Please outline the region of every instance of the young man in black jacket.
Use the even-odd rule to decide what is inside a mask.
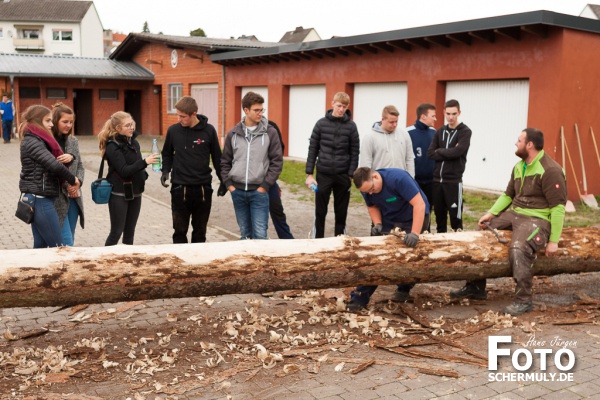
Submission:
[[[436,131],[427,153],[428,158],[435,161],[431,202],[436,216],[437,232],[442,233],[447,232],[447,216],[450,215],[450,222],[453,230],[463,229],[462,217],[463,203],[463,195],[462,178],[466,164],[468,151],[470,146],[471,129],[457,120],[460,115],[460,106],[458,100],[448,100],[444,106],[444,113],[447,123]]]
[[[192,231],[191,243],[206,242],[206,232],[212,204],[212,170],[210,166],[211,157],[217,176],[221,181],[221,150],[215,128],[208,121],[207,117],[198,113],[198,106],[194,98],[185,95],[174,105],[180,122],[169,127],[162,151],[162,171],[161,182],[164,187],[168,187],[167,181],[171,171],[171,202],[173,222],[173,243],[187,243],[187,234],[191,216]]]
[[[334,231],[335,236],[345,234],[346,220],[350,197],[351,180],[358,163],[360,145],[359,136],[356,125],[351,119],[351,114],[348,109],[350,98],[347,93],[339,92],[334,95],[331,109],[327,111],[326,116],[317,121],[311,136],[306,166],[307,177],[305,183],[308,188],[314,183],[319,185],[315,197],[315,219],[311,238],[324,238],[325,222],[329,200],[333,190],[334,200],[335,226]],[[316,166],[318,182],[312,175]]]

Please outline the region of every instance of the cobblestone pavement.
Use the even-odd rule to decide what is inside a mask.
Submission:
[[[555,338],[570,341],[568,348],[577,356],[575,366],[569,372],[573,374],[572,381],[494,381],[490,380],[488,368],[460,363],[442,362],[434,365],[455,370],[459,378],[442,377],[419,372],[416,368],[398,366],[393,363],[416,361],[403,355],[389,353],[358,345],[342,355],[346,358],[373,359],[381,361],[356,374],[350,374],[347,368],[337,373],[334,368],[336,363],[323,363],[319,374],[304,372],[262,380],[260,374],[251,379],[236,379],[227,391],[212,387],[168,397],[180,399],[345,399],[485,399],[531,399],[535,398],[569,400],[583,398],[600,399],[600,331],[597,324],[553,325],[544,315],[546,310],[572,305],[578,297],[600,298],[600,273],[545,278],[537,283],[539,294],[535,300],[536,311],[518,318],[512,328],[500,328],[472,338],[468,345],[475,351],[487,355],[489,335],[511,335],[513,343],[510,347],[513,351],[525,346],[534,331],[538,340],[545,340],[554,353],[562,346],[549,344]],[[13,217],[19,193],[18,182],[20,167],[17,142],[0,146],[0,197],[4,205],[0,217],[3,232],[0,249],[26,249],[32,246],[31,228]],[[149,328],[159,330],[167,314],[175,310],[190,316],[198,306],[198,298],[145,301],[132,307],[136,312],[135,320],[104,319],[101,324],[83,323],[71,328],[81,337],[118,336],[126,330]],[[424,313],[431,321],[441,316],[466,319],[489,310],[497,311],[510,302],[512,285],[509,279],[490,280],[490,300],[468,305],[452,304],[424,307],[431,296],[460,286],[460,281],[418,285],[413,291],[422,305]],[[137,246],[171,243],[171,221],[168,191],[161,187],[157,174],[151,176],[144,197],[135,239]],[[102,246],[109,230],[108,210],[106,205],[95,205],[91,200],[89,184],[95,177],[99,161],[96,139],[81,137],[81,151],[86,167],[84,194],[86,229],[77,228],[75,241],[77,246]],[[119,399],[134,398],[134,385],[106,380],[82,379],[71,387],[71,394],[53,395],[52,386],[26,391],[30,399],[83,399],[88,398]],[[0,330],[9,329],[16,334],[49,324],[59,326],[68,324],[69,311],[52,308],[14,308],[0,310]],[[207,237],[210,242],[237,240],[238,234],[230,198],[215,198]],[[214,306],[224,313],[243,311],[249,299],[262,298],[264,313],[281,306],[281,296],[263,297],[259,295],[227,295],[216,297]],[[312,207],[308,202],[306,207],[293,207],[294,212],[288,215],[295,232],[308,232]],[[356,218],[356,236],[368,235],[368,218],[363,208],[352,209],[349,218]],[[0,353],[12,352],[15,348],[28,345],[23,339],[12,343],[0,338]],[[125,307],[123,303],[91,305],[87,311],[100,313],[114,307]],[[502,357],[499,373],[521,372],[513,368],[509,357]],[[383,287],[374,295],[373,302],[382,301],[392,293],[393,288]],[[22,398],[17,387],[13,393],[0,393],[1,399]],[[559,372],[549,356],[549,372]],[[541,372],[538,360],[528,372]],[[543,291],[545,286],[563,288],[557,291]],[[150,141],[145,137],[142,147],[150,149]],[[165,394],[147,398],[167,398]],[[428,359],[420,358],[417,362],[428,363]],[[52,338],[48,335],[47,344],[52,343]]]

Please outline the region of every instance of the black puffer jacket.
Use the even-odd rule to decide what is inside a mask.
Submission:
[[[117,134],[116,141],[108,141],[105,153],[109,168],[107,178],[113,185],[113,194],[118,195],[124,195],[123,182],[132,182],[134,195],[139,196],[144,190],[146,181],[148,177],[146,170],[147,165],[144,159],[142,159],[139,142],[135,139],[139,135],[136,131],[130,141],[123,135]]]
[[[46,144],[41,138],[30,133],[26,132],[22,141],[20,149],[21,169],[19,188],[22,193],[30,193],[41,196],[54,197],[59,196],[60,180],[66,181],[71,185],[75,185],[75,176],[62,164],[55,158]]]
[[[306,173],[312,175],[316,164],[317,173],[321,172],[330,175],[334,175],[345,174],[351,177],[358,165],[360,147],[359,136],[356,125],[351,119],[351,114],[348,109],[343,116],[339,118],[332,116],[333,110],[328,110],[325,117],[318,120],[314,128],[310,139],[309,150],[306,165]]]

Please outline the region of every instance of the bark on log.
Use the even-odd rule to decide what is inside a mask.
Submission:
[[[3,264],[0,268],[0,307],[67,306],[85,303],[102,303],[163,298],[206,296],[240,293],[258,293],[294,289],[313,289],[354,286],[358,284],[388,284],[444,281],[512,276],[508,260],[508,247],[499,243],[490,231],[477,231],[445,234],[425,235],[415,249],[406,247],[400,238],[393,236],[356,238],[349,237],[297,240],[245,241],[176,245],[99,247],[95,248],[70,248],[2,251]],[[549,258],[540,254],[535,264],[535,275],[549,275],[600,271],[600,229],[596,228],[564,229],[558,256]],[[509,240],[511,232],[500,232]]]

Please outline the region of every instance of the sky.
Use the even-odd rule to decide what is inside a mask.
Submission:
[[[334,36],[349,36],[421,26],[539,10],[549,10],[578,16],[589,1],[573,0],[427,0],[348,0],[344,1],[318,0],[293,1],[289,0],[210,0],[93,0],[104,28],[123,33],[141,32],[146,20],[152,33],[162,33],[166,35],[189,36],[189,32],[201,27],[210,38],[225,38],[254,35],[261,41],[278,42],[285,33],[298,27],[315,28],[322,39],[328,39]],[[590,0],[596,5],[600,0]]]

